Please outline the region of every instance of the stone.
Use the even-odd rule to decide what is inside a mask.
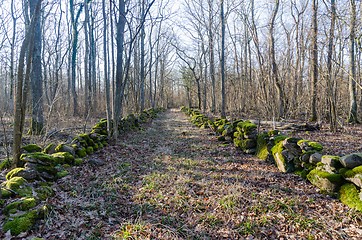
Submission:
[[[279,170],[283,172],[292,172],[295,170],[293,161],[294,159],[290,153],[286,150],[285,150],[282,142],[280,142],[272,148],[271,151],[274,157],[275,162]]]
[[[329,167],[334,168],[340,168],[341,166],[340,161],[340,157],[336,156],[323,155],[321,159],[321,163],[322,163],[329,166]]]
[[[297,142],[301,139],[297,138],[288,138],[284,140],[283,143],[284,148],[288,150],[291,153],[296,156],[300,156],[302,153],[302,152],[301,148],[297,145]]]
[[[346,168],[352,169],[354,168],[362,165],[362,153],[352,153],[354,154],[347,155],[340,158],[340,163]]]
[[[96,159],[92,158],[88,160],[88,163],[94,166],[101,166],[105,165],[105,163],[103,160],[99,159]]]
[[[255,154],[256,153],[256,149],[254,148],[249,148],[251,149],[246,149],[243,151],[247,154]]]
[[[55,152],[67,152],[69,153],[74,157],[76,153],[74,148],[72,146],[65,144],[61,144],[57,146],[55,150],[57,151]]]
[[[346,168],[341,169],[340,172],[344,178],[348,181],[353,183],[360,188],[362,188],[362,166],[357,166],[359,167],[356,167],[351,170],[350,170]]]
[[[31,144],[21,147],[21,149],[29,153],[36,152],[41,152],[42,150],[43,149],[39,146],[35,144]]]
[[[310,154],[309,162],[312,164],[316,164],[320,162],[321,162],[322,158],[323,155],[317,152],[315,154],[314,152],[311,156]]]
[[[316,169],[314,169],[307,175],[307,179],[314,185],[320,189],[323,192],[330,194],[336,192],[339,188],[344,182],[344,180],[341,174],[333,174]]]

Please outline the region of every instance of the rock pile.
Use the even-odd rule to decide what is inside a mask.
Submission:
[[[3,226],[5,232],[10,231],[12,235],[17,235],[32,228],[36,220],[44,218],[48,212],[49,206],[43,203],[46,199],[54,195],[54,191],[51,187],[56,180],[69,174],[65,169],[71,166],[79,166],[83,164],[83,158],[89,155],[108,144],[108,140],[107,119],[101,119],[92,129],[90,133],[78,135],[69,144],[63,143],[57,146],[53,143],[42,149],[41,147],[34,144],[27,145],[22,147],[23,152],[21,159],[23,166],[9,171],[6,176],[6,180],[0,184],[1,188],[0,197],[0,206],[7,217]],[[132,114],[122,119],[118,127],[120,132],[126,132],[137,129],[142,122],[155,118],[161,112],[165,110],[162,108],[145,110],[136,116]],[[11,160],[7,159],[0,162],[0,169],[5,169],[10,167]],[[102,164],[91,159],[87,161],[94,166],[101,166]]]
[[[226,119],[217,119],[213,122],[199,112],[183,107],[180,109],[191,117],[191,121],[200,128],[206,124],[219,136],[217,140],[233,142],[236,147],[242,149],[244,153],[253,154],[259,158],[275,164],[280,171],[288,173],[292,172],[307,180],[318,188],[323,193],[328,194],[339,199],[348,206],[362,212],[362,153],[354,153],[343,157],[327,155],[323,153],[323,146],[319,143],[283,135],[279,131],[275,130],[258,134],[256,125],[248,121],[241,120],[230,122]]]

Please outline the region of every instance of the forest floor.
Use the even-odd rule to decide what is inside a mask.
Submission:
[[[210,131],[199,129],[191,124],[186,116],[178,110],[169,110],[157,119],[144,126],[143,130],[124,135],[115,143],[100,150],[89,158],[105,160],[106,165],[95,168],[88,164],[72,168],[69,175],[61,179],[53,186],[56,190],[56,195],[47,201],[53,208],[47,219],[41,222],[29,233],[21,237],[40,237],[47,239],[229,239],[362,239],[362,214],[350,209],[339,201],[319,193],[315,187],[296,175],[282,173],[274,166],[250,155],[246,155],[236,149],[231,145],[220,144]]]

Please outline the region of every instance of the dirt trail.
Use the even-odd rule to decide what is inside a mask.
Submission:
[[[209,131],[195,128],[182,113],[176,110],[170,110],[149,124],[141,131],[133,132],[124,136],[115,144],[105,148],[90,158],[104,160],[107,164],[98,168],[87,165],[70,170],[72,174],[56,184],[57,194],[50,202],[54,207],[47,221],[40,224],[32,235],[50,239],[189,239],[362,239],[361,214],[350,209],[338,201],[318,193],[313,186],[295,175],[279,173],[276,167],[249,155],[245,155],[230,145],[221,145]]]

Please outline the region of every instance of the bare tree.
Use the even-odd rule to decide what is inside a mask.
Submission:
[[[312,61],[311,65],[312,69],[311,71],[312,87],[312,96],[311,113],[312,111],[311,121],[316,121],[317,119],[317,109],[316,105],[317,93],[318,71],[318,46],[317,42],[318,30],[317,20],[318,6],[318,0],[313,0],[313,8],[312,29],[313,32],[312,37],[312,55],[311,59]]]

